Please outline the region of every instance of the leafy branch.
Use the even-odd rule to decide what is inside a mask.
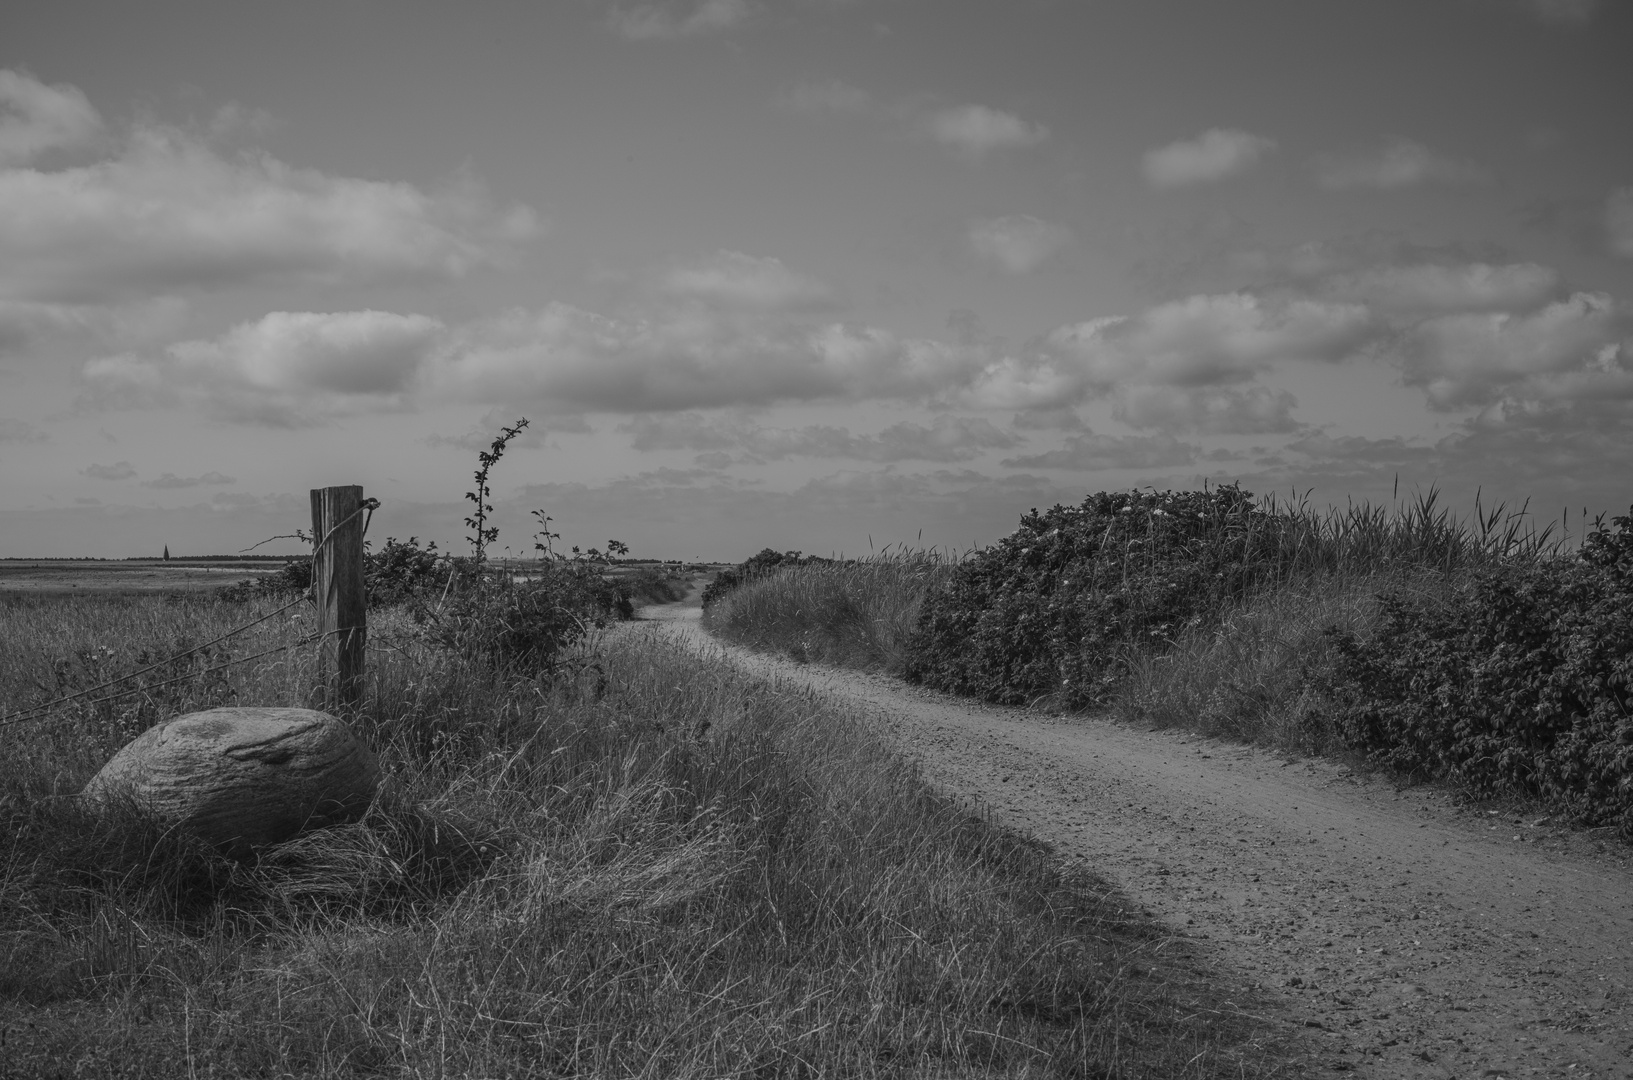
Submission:
[[[474,504],[473,515],[465,518],[465,524],[473,530],[468,539],[472,546],[474,563],[479,566],[485,561],[487,545],[497,539],[498,527],[487,525],[488,516],[494,508],[488,501],[491,493],[487,483],[491,469],[503,455],[509,442],[530,424],[524,416],[516,424],[504,428],[488,450],[479,452],[479,468],[475,471],[476,491],[466,493],[465,498]]]

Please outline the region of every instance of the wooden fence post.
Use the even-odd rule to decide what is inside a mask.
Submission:
[[[366,605],[363,558],[362,486],[341,486],[310,490],[313,536],[317,544],[312,567],[313,594],[318,613],[316,631],[321,635],[317,647],[318,686],[314,707],[326,711],[349,711],[360,702],[365,684]]]

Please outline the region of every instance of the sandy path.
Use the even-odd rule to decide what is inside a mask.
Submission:
[[[747,668],[821,689],[867,711],[946,791],[986,803],[1000,820],[1048,842],[1068,858],[1081,858],[1211,955],[1224,980],[1262,987],[1261,997],[1282,1003],[1285,1022],[1309,1029],[1313,1051],[1305,1074],[1379,1077],[1633,1077],[1633,874],[1625,847],[1504,815],[1472,814],[1431,788],[1397,789],[1328,761],[1290,762],[1272,753],[1175,732],[1150,732],[1081,717],[1067,719],[973,703],[876,676],[797,664],[736,649],[726,650]],[[702,646],[720,648],[701,630],[697,608],[662,608],[645,613]]]

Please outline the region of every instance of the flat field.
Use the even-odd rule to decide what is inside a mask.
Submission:
[[[0,559],[0,592],[19,592],[53,594],[79,591],[138,594],[165,593],[197,593],[277,571],[287,561],[280,557],[208,557],[200,558],[94,560],[90,559]]]

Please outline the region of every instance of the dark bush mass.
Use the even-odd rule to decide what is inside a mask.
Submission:
[[[1162,643],[1190,621],[1210,614],[1275,573],[1288,538],[1285,519],[1255,505],[1250,493],[1231,485],[1202,492],[1098,493],[1076,506],[1026,514],[1016,532],[965,560],[926,600],[908,658],[907,676],[935,687],[1006,704],[1020,704],[1051,693],[1079,706],[1095,703],[1117,675],[1122,650]]]
[[[1538,795],[1587,823],[1615,824],[1633,837],[1633,574],[1630,517],[1591,534],[1579,557],[1483,567],[1458,576],[1442,591],[1393,591],[1380,598],[1380,620],[1365,634],[1334,632],[1339,658],[1335,691],[1339,731],[1350,745],[1399,770],[1459,779],[1478,792]]]

